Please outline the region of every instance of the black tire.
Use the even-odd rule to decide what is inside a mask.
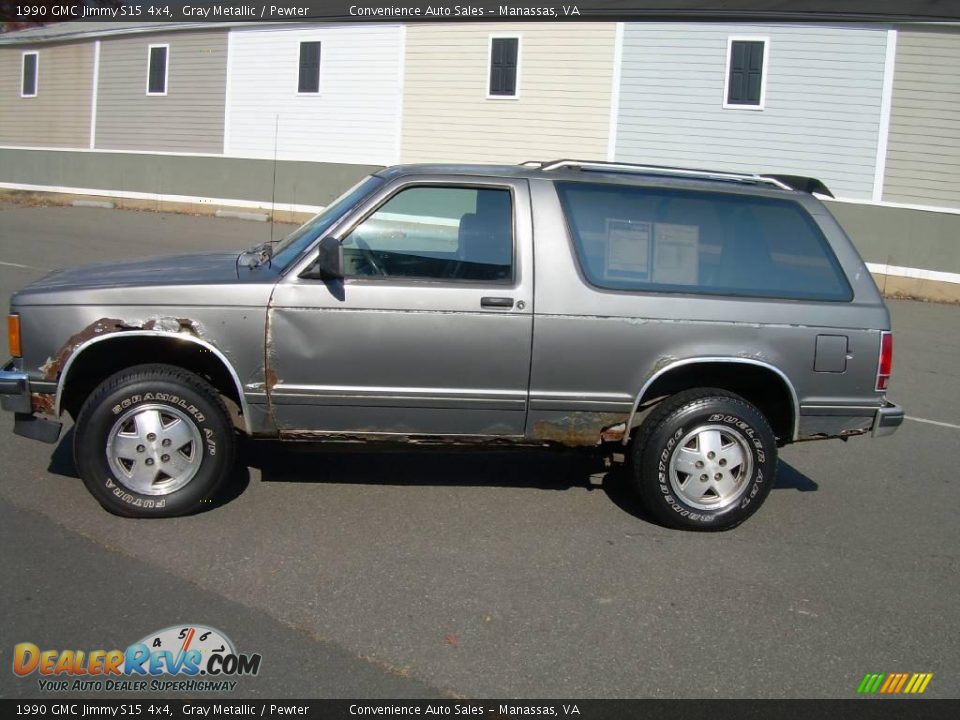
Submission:
[[[641,425],[633,442],[632,453],[632,481],[644,507],[660,522],[673,528],[714,531],[730,529],[740,524],[756,511],[766,498],[775,481],[777,462],[776,438],[767,420],[758,409],[738,395],[715,388],[703,388],[681,392],[662,402]],[[723,451],[706,455],[707,444],[700,446],[701,438],[719,438]],[[686,474],[676,469],[684,462],[684,452],[689,452],[688,463],[695,461],[700,465],[686,465],[702,475]],[[731,452],[730,463],[721,454]]]
[[[236,456],[236,437],[230,417],[217,391],[199,376],[175,366],[151,364],[133,367],[115,374],[104,381],[88,397],[77,418],[74,440],[75,462],[86,487],[104,508],[114,514],[127,517],[173,517],[198,511],[212,503],[233,470]],[[137,492],[132,479],[119,477],[129,462],[131,472],[140,460],[108,459],[108,441],[128,429],[122,440],[137,443],[138,439],[126,440],[126,436],[141,432],[139,418],[160,420],[161,434],[174,425],[189,438],[177,451],[172,463],[187,468],[173,478],[156,475],[160,484],[138,483],[149,493]],[[136,452],[144,452],[145,462],[153,468],[170,461],[173,440],[155,438],[136,445]],[[128,417],[127,426],[118,425]]]

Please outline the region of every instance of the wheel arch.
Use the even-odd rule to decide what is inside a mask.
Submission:
[[[790,442],[797,439],[800,410],[799,399],[795,387],[785,372],[771,363],[757,359],[728,356],[707,356],[674,360],[653,372],[649,375],[637,395],[627,423],[627,431],[624,435],[623,444],[628,444],[637,417],[643,404],[658,397],[659,390],[670,390],[669,394],[696,387],[718,387],[743,395],[763,412],[781,437]],[[779,389],[781,402],[785,402],[788,413],[776,412],[779,404],[775,399],[758,396],[750,392],[743,392],[744,382],[730,382],[730,376],[738,366],[750,368],[755,377],[762,377]],[[693,371],[703,371],[702,375],[698,373],[694,379]]]
[[[216,389],[236,403],[242,413],[244,426],[248,434],[251,432],[249,411],[238,374],[226,355],[212,344],[194,335],[153,330],[126,330],[90,338],[79,345],[66,360],[57,380],[54,413],[57,417],[65,410],[76,410],[92,389],[87,382],[76,384],[79,379],[97,378],[97,384],[117,370],[144,362],[166,362],[195,372],[203,366],[212,371],[211,381]],[[111,350],[116,350],[121,343],[129,353],[130,361],[108,366],[107,370],[91,371],[106,349],[109,340]],[[146,351],[159,351],[159,355],[147,356]],[[80,391],[81,399],[70,388]]]

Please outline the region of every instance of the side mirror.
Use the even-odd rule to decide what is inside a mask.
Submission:
[[[315,277],[322,280],[337,280],[343,278],[343,265],[342,246],[339,240],[333,237],[327,236],[320,241],[318,248],[319,252],[315,264],[303,275],[307,277]]]

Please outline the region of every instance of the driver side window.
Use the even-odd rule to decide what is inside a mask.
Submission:
[[[511,192],[505,189],[459,187],[418,186],[399,191],[352,231],[343,241],[344,275],[355,278],[397,277],[447,281],[457,280],[505,283],[513,279],[513,229]]]

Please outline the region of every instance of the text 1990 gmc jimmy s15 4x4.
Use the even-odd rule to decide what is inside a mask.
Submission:
[[[774,483],[779,445],[803,440],[892,433],[904,416],[885,396],[893,359],[889,315],[873,280],[850,240],[814,193],[829,194],[820,182],[805,178],[563,160],[514,166],[411,165],[388,168],[365,178],[284,240],[240,253],[209,253],[64,270],[47,276],[13,296],[8,326],[13,360],[0,375],[2,405],[16,414],[15,432],[53,443],[59,437],[62,412],[75,418],[75,462],[88,489],[108,511],[127,516],[172,516],[194,511],[231,477],[238,434],[286,440],[585,447],[630,458],[632,484],[650,513],[666,524],[693,529],[729,529],[757,510]]]

